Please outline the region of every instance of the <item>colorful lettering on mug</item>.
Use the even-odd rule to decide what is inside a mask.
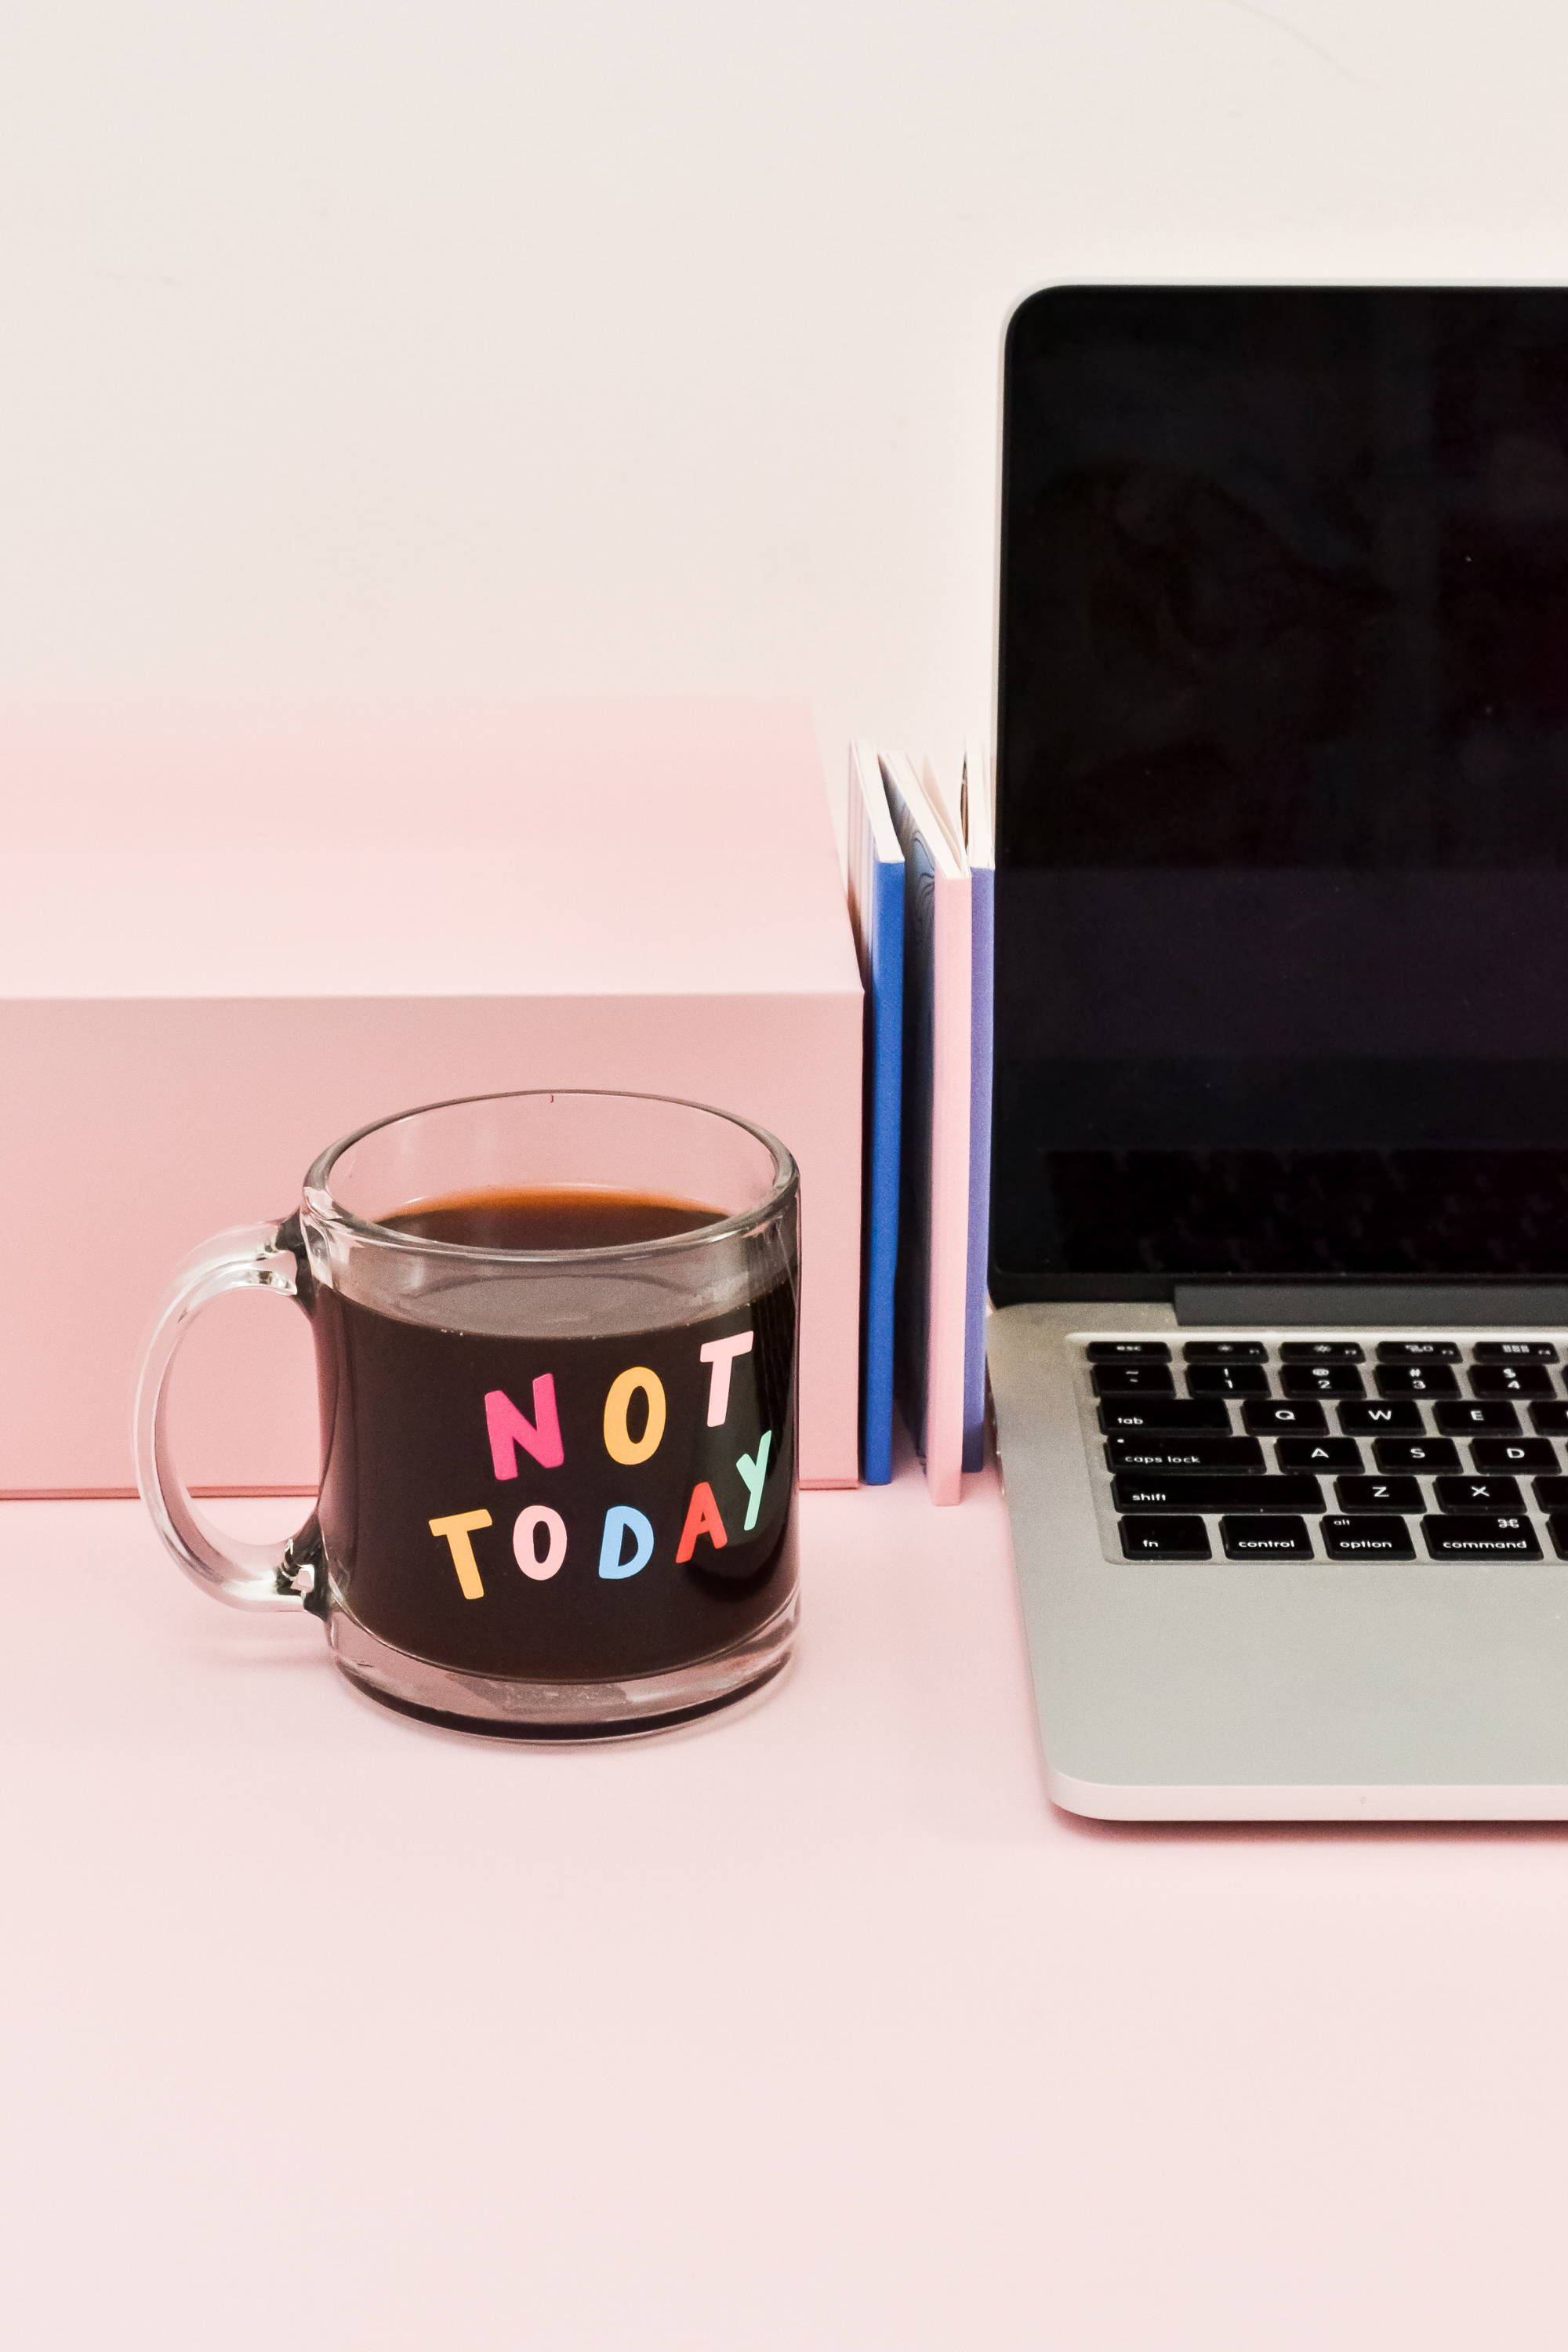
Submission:
[[[544,1373],[532,1382],[533,1421],[531,1424],[502,1390],[489,1391],[485,1398],[488,1433],[495,1475],[500,1480],[514,1480],[519,1474],[518,1448],[525,1450],[542,1467],[559,1467],[564,1461],[553,1377]]]
[[[637,1574],[651,1559],[655,1538],[652,1525],[643,1513],[628,1506],[616,1505],[607,1509],[604,1525],[598,1567],[599,1577],[609,1580],[624,1580]],[[635,1549],[629,1558],[622,1557],[624,1538],[630,1532]]]
[[[511,1483],[520,1476],[521,1453],[545,1471],[563,1466],[564,1451],[554,1376],[544,1372],[531,1381],[531,1420],[501,1388],[489,1391],[484,1397],[486,1430],[494,1477]],[[657,1454],[667,1432],[667,1395],[660,1375],[647,1366],[631,1366],[616,1377],[604,1399],[603,1434],[606,1454],[618,1465],[634,1468]],[[570,1535],[561,1512],[543,1503],[530,1503],[518,1512],[510,1534],[516,1566],[531,1582],[546,1583],[559,1575],[567,1559]],[[651,1562],[658,1538],[647,1513],[627,1504],[616,1504],[605,1511],[597,1561],[597,1576],[615,1582],[636,1577]],[[430,1534],[445,1542],[464,1599],[483,1600],[486,1591],[471,1538],[494,1525],[490,1512],[482,1508],[430,1518]],[[754,1334],[751,1329],[702,1343],[698,1357],[709,1372],[705,1412],[708,1429],[722,1428],[731,1414],[733,1366],[753,1350]],[[731,1539],[713,1486],[704,1478],[692,1487],[673,1559],[678,1567],[691,1562],[703,1538],[717,1552]],[[751,1535],[758,1525],[772,1453],[773,1431],[762,1432],[753,1454],[739,1454],[734,1466],[746,1499],[740,1532]],[[631,1434],[637,1398],[641,1398],[640,1434]]]
[[[567,1530],[560,1513],[546,1506],[529,1506],[520,1513],[514,1524],[512,1540],[514,1558],[524,1575],[538,1582],[553,1578],[564,1562],[567,1548]],[[542,1557],[537,1550],[538,1532],[543,1530],[547,1545]]]
[[[728,1415],[731,1370],[737,1357],[750,1352],[753,1345],[753,1332],[749,1328],[742,1333],[705,1342],[700,1349],[700,1360],[710,1367],[710,1379],[707,1423],[710,1428],[722,1426]]]
[[[742,1532],[749,1534],[753,1530],[759,1513],[770,1452],[773,1433],[770,1428],[763,1433],[754,1457],[743,1454],[738,1458],[736,1467],[747,1492],[748,1499]]]
[[[634,1466],[650,1458],[661,1443],[666,1423],[666,1395],[659,1375],[646,1367],[632,1367],[619,1374],[612,1384],[605,1400],[603,1423],[604,1444],[612,1460],[619,1465]],[[629,1433],[628,1416],[631,1401],[640,1391],[646,1400],[646,1417],[641,1436],[635,1439]]]
[[[699,1537],[706,1536],[715,1549],[724,1549],[728,1539],[717,1502],[710,1484],[700,1480],[693,1489],[675,1557],[677,1565],[684,1565],[692,1558]]]
[[[461,1591],[467,1600],[483,1599],[484,1590],[471,1540],[472,1532],[493,1526],[490,1513],[482,1509],[430,1519],[428,1523],[432,1535],[447,1542]]]

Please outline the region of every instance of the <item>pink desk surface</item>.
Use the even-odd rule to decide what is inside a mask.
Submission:
[[[231,1617],[182,1582],[128,1504],[0,1507],[8,1780],[0,1957],[0,2237],[7,2340],[26,2347],[430,2347],[746,2352],[755,2347],[1077,2352],[1545,2344],[1561,2341],[1568,2101],[1568,1844],[1561,1832],[1206,1832],[1087,1828],[1053,1814],[1041,1794],[1000,1503],[987,1480],[958,1513],[935,1513],[908,1475],[887,1492],[806,1496],[805,1638],[794,1678],[750,1714],[637,1748],[542,1752],[468,1743],[386,1716],[337,1682],[312,1622]]]

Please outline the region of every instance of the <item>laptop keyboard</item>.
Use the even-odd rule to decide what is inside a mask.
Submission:
[[[1134,1560],[1522,1561],[1568,1558],[1568,1386],[1562,1340],[1544,1337],[1302,1338],[1247,1336],[1180,1339],[1111,1336],[1077,1339],[1084,1422],[1108,1557]]]

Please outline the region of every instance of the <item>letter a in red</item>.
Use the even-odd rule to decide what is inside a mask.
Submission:
[[[691,1559],[699,1536],[707,1536],[716,1549],[725,1548],[727,1538],[718,1506],[710,1486],[706,1482],[699,1482],[693,1489],[676,1556],[676,1564],[684,1564]]]
[[[564,1460],[552,1375],[536,1377],[531,1387],[535,1421],[531,1423],[502,1390],[488,1391],[485,1401],[488,1431],[495,1476],[500,1480],[514,1480],[519,1475],[517,1450],[521,1445],[542,1467],[559,1467]]]

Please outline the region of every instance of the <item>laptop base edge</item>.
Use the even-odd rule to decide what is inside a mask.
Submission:
[[[1453,1786],[1413,1784],[1375,1786],[1119,1784],[1083,1780],[1058,1769],[1046,1759],[1047,1790],[1058,1809],[1082,1818],[1129,1824],[1284,1822],[1521,1823],[1568,1821],[1568,1786],[1549,1784]]]

